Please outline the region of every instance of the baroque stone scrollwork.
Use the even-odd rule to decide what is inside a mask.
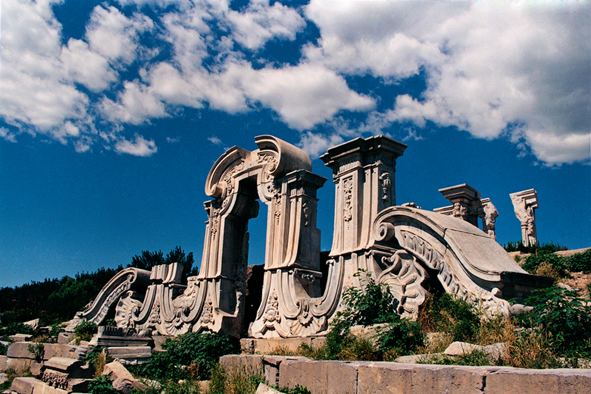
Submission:
[[[258,149],[253,152],[234,146],[218,159],[208,174],[205,190],[210,199],[203,204],[208,217],[199,275],[187,279],[186,285],[181,284],[182,265],[176,263],[153,267],[151,271],[128,268],[116,275],[83,312],[77,314],[70,329],[84,319],[100,324],[110,310],[115,309],[115,320],[119,329],[147,332],[156,331],[162,335],[171,336],[207,330],[239,337],[245,318],[245,286],[249,239],[248,221],[258,215],[259,202],[268,206],[265,261],[261,300],[248,332],[251,338],[269,338],[310,337],[326,334],[329,320],[342,308],[343,289],[361,284],[356,274],[360,268],[374,276],[378,283],[388,285],[397,302],[395,311],[405,317],[415,318],[427,294],[425,281],[437,280],[445,291],[478,305],[488,314],[508,313],[507,298],[521,297],[541,282],[521,269],[494,240],[494,223],[498,214],[488,199],[482,199],[476,190],[464,184],[440,190],[454,204],[434,212],[424,211],[412,203],[396,207],[395,184],[396,160],[407,146],[383,136],[356,139],[329,149],[321,158],[332,170],[336,191],[333,242],[328,261],[326,281],[321,281],[320,249],[320,231],[317,227],[317,191],[326,180],[311,172],[311,160],[305,152],[272,136],[255,137]],[[518,197],[526,219],[537,206],[522,193]],[[523,220],[524,231],[530,238],[535,231],[532,220]],[[484,217],[488,235],[476,228],[478,217]],[[327,283],[321,291],[321,282]]]
[[[388,285],[398,303],[396,312],[403,317],[415,319],[418,315],[418,308],[424,302],[426,293],[425,289],[421,285],[426,276],[425,271],[416,261],[414,257],[403,250],[399,250],[389,257],[382,257],[382,263],[387,266],[377,278],[377,283],[383,283]]]

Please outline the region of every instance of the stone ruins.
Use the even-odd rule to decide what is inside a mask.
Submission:
[[[511,199],[517,219],[521,222],[522,236],[522,241],[524,246],[532,246],[537,244],[537,234],[535,220],[535,209],[539,208],[538,204],[537,193],[534,189],[530,189],[510,194]]]
[[[489,314],[509,313],[509,298],[525,296],[533,288],[550,285],[543,278],[526,274],[495,240],[495,219],[499,215],[489,199],[482,199],[476,190],[465,184],[439,190],[453,205],[432,212],[421,209],[414,204],[396,205],[395,173],[397,160],[405,151],[406,145],[383,136],[356,139],[331,148],[321,158],[332,171],[336,190],[333,241],[331,252],[321,259],[320,231],[317,227],[317,191],[327,179],[312,173],[310,156],[298,148],[272,136],[259,136],[254,139],[258,149],[250,151],[237,147],[231,148],[216,161],[208,175],[204,191],[212,199],[204,203],[208,217],[200,272],[183,287],[180,282],[182,267],[178,264],[158,266],[149,271],[133,268],[124,269],[109,282],[86,310],[78,313],[69,329],[86,320],[99,324],[114,313],[118,329],[133,329],[133,339],[140,341],[152,330],[167,336],[208,330],[238,337],[247,331],[250,338],[300,338],[326,335],[330,318],[341,308],[343,291],[349,287],[362,285],[363,278],[355,274],[362,268],[380,283],[387,284],[397,300],[396,311],[403,316],[414,318],[428,293],[426,287],[434,287],[456,295],[480,307]],[[253,319],[245,322],[247,265],[249,240],[248,221],[259,214],[259,201],[267,205],[266,251],[260,303]],[[530,243],[535,239],[534,210],[538,206],[527,191],[511,195],[517,211]],[[483,220],[483,231],[478,228],[478,217]]]

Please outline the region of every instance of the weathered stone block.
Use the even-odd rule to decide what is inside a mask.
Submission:
[[[30,367],[30,371],[33,376],[36,377],[40,377],[42,374],[42,370],[44,366],[43,363],[35,362],[33,362]]]
[[[259,355],[227,355],[220,358],[220,364],[224,369],[229,371],[234,370],[244,370],[258,374],[264,374],[263,365],[263,356]]]
[[[26,378],[23,377],[19,378],[15,378],[12,383],[11,390],[16,392],[19,394],[68,394],[68,391],[53,387],[50,386],[34,378]]]
[[[129,372],[121,363],[115,361],[105,365],[103,372],[103,375],[108,375],[111,379],[113,381],[119,378],[124,378],[134,380],[133,376]]]
[[[75,334],[73,333],[72,333],[63,332],[58,334],[57,343],[60,344],[68,344],[75,338]]]
[[[10,369],[14,370],[17,372],[22,372],[28,370],[33,362],[33,359],[15,359],[7,357],[2,355],[0,358],[0,372],[5,372]]]
[[[286,359],[279,364],[279,386],[290,387],[294,387],[298,384],[305,387],[313,393],[338,394],[353,394],[357,393],[357,370],[359,363],[355,362],[329,361],[295,360]]]
[[[132,389],[144,389],[148,387],[146,385],[134,379],[122,378],[118,378],[113,381],[113,388],[118,392],[124,394],[129,394]]]
[[[435,365],[415,365],[380,362],[378,363],[361,363],[358,368],[358,385],[359,393],[377,393],[424,394],[455,393],[459,394],[466,393],[482,393],[485,387],[485,378],[488,372],[487,368],[469,367],[459,367]]]
[[[103,351],[105,355],[110,357],[113,359],[137,359],[150,358],[152,353],[152,348],[148,346],[136,347],[109,347],[104,349]]]
[[[591,370],[566,369],[550,370],[534,370],[511,368],[498,368],[498,370],[489,374],[486,381],[486,394],[505,394],[510,393],[531,394],[550,393],[573,394],[590,392],[591,384]]]
[[[12,342],[24,342],[29,341],[32,339],[32,335],[28,334],[17,334],[9,336],[9,337]]]

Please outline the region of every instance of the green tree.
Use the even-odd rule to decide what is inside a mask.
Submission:
[[[197,267],[193,268],[194,260],[192,251],[187,256],[180,246],[177,246],[164,257],[162,250],[151,252],[146,250],[141,252],[141,254],[133,257],[131,263],[127,266],[146,270],[150,270],[155,266],[165,264],[169,264],[177,262],[183,264],[184,268],[182,277],[182,281],[186,284],[186,278],[189,276],[197,275],[198,271]]]

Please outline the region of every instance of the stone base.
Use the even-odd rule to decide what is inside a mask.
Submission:
[[[325,337],[309,337],[307,338],[274,338],[266,339],[244,338],[240,340],[241,352],[247,354],[270,354],[274,351],[281,350],[286,350],[292,352],[297,351],[300,345],[305,343],[314,346],[319,346],[324,345]]]
[[[498,394],[516,393],[525,394],[558,393],[565,394],[576,394],[588,392],[591,385],[591,369],[567,369],[535,370],[505,367],[483,367],[405,364],[382,362],[313,361],[302,357],[290,357],[247,355],[228,355],[220,358],[220,364],[227,369],[263,369],[267,383],[276,384],[283,387],[293,387],[300,385],[307,388],[311,393],[336,394],[398,393],[413,394],[465,393]]]

